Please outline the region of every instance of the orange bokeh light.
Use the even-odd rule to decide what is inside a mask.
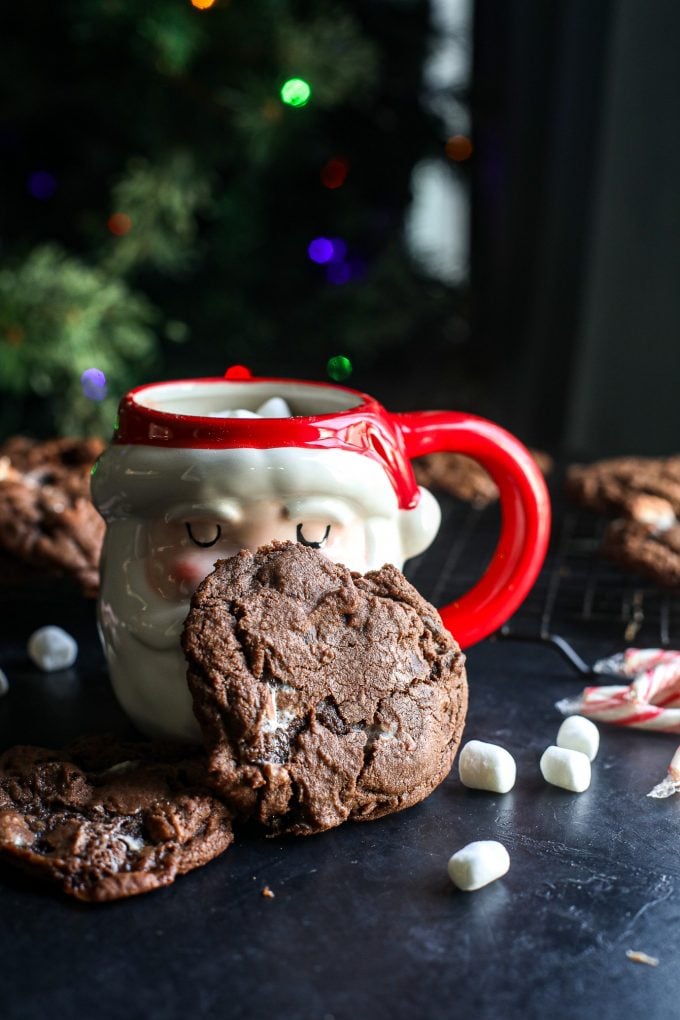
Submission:
[[[197,9],[201,10],[205,10],[210,8],[215,5],[216,0],[190,0],[191,4]]]
[[[107,224],[109,231],[115,236],[120,237],[126,235],[132,228],[132,221],[129,215],[121,212],[116,212],[109,217]]]
[[[469,137],[459,134],[449,138],[445,147],[446,154],[451,160],[459,162],[467,160],[472,155],[473,149],[473,144]]]

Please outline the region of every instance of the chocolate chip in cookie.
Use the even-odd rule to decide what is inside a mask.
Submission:
[[[220,561],[195,593],[184,629],[183,644],[189,665],[188,680],[209,756],[209,775],[216,790],[242,816],[254,818],[272,831],[305,834],[322,831],[350,819],[371,819],[413,805],[428,795],[449,773],[461,736],[468,701],[464,657],[437,614],[393,565],[360,575],[297,543],[276,543]]]

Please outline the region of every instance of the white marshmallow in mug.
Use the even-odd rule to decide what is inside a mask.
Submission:
[[[540,760],[540,770],[545,780],[550,784],[572,792],[580,793],[588,789],[591,781],[591,767],[589,757],[582,752],[552,745],[545,750]]]
[[[287,402],[281,396],[273,396],[264,401],[254,412],[243,408],[231,409],[225,409],[217,412],[213,412],[208,416],[223,418],[286,418],[292,416],[292,412]]]
[[[505,749],[497,745],[477,740],[470,740],[461,750],[458,763],[460,780],[466,787],[500,793],[507,793],[513,788],[516,778],[516,764],[511,754]]]
[[[449,876],[456,887],[463,891],[476,891],[506,874],[510,866],[510,858],[507,850],[500,842],[492,840],[481,840],[468,844],[452,856],[448,863]]]
[[[563,721],[558,731],[556,742],[558,747],[579,751],[587,755],[588,759],[592,762],[598,753],[600,737],[598,728],[592,721],[581,716],[573,715]]]

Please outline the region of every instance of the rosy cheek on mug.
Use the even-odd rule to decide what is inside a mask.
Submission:
[[[147,579],[151,587],[164,598],[170,600],[180,600],[189,598],[207,574],[212,571],[215,561],[229,554],[214,549],[203,552],[186,550],[180,547],[175,549],[165,549],[163,553],[150,556],[147,562]]]

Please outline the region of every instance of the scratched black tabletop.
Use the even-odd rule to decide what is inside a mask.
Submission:
[[[537,769],[541,753],[554,739],[560,720],[554,701],[580,691],[584,680],[551,648],[534,642],[493,639],[468,650],[471,702],[465,736],[503,744],[518,760],[516,789],[504,796],[463,789],[455,770],[426,803],[373,823],[347,825],[313,838],[263,839],[252,833],[240,833],[231,849],[213,863],[178,880],[174,886],[134,899],[97,907],[80,905],[9,869],[0,869],[0,1016],[5,1020],[44,1018],[283,1018],[287,1020],[348,1020],[352,1018],[600,1018],[662,1020],[680,1016],[680,797],[657,802],[644,796],[665,773],[677,738],[603,727],[590,790],[578,796],[546,786]],[[0,748],[23,741],[57,746],[84,732],[132,733],[110,692],[96,632],[94,606],[63,581],[5,579],[0,584],[0,663],[12,685],[0,704]],[[427,597],[446,598],[485,557],[485,528],[464,523],[447,501],[439,545],[407,571]],[[509,850],[512,865],[507,877],[474,894],[453,889],[445,871],[449,856],[468,841],[498,838]],[[26,638],[46,623],[60,624],[79,640],[80,658],[71,670],[46,676],[25,658]],[[571,638],[587,663],[622,646],[618,634],[588,615],[571,623]],[[641,951],[659,959],[656,968],[629,961],[626,950]],[[276,894],[271,900],[260,895],[265,884]],[[540,581],[550,589],[551,567]]]

